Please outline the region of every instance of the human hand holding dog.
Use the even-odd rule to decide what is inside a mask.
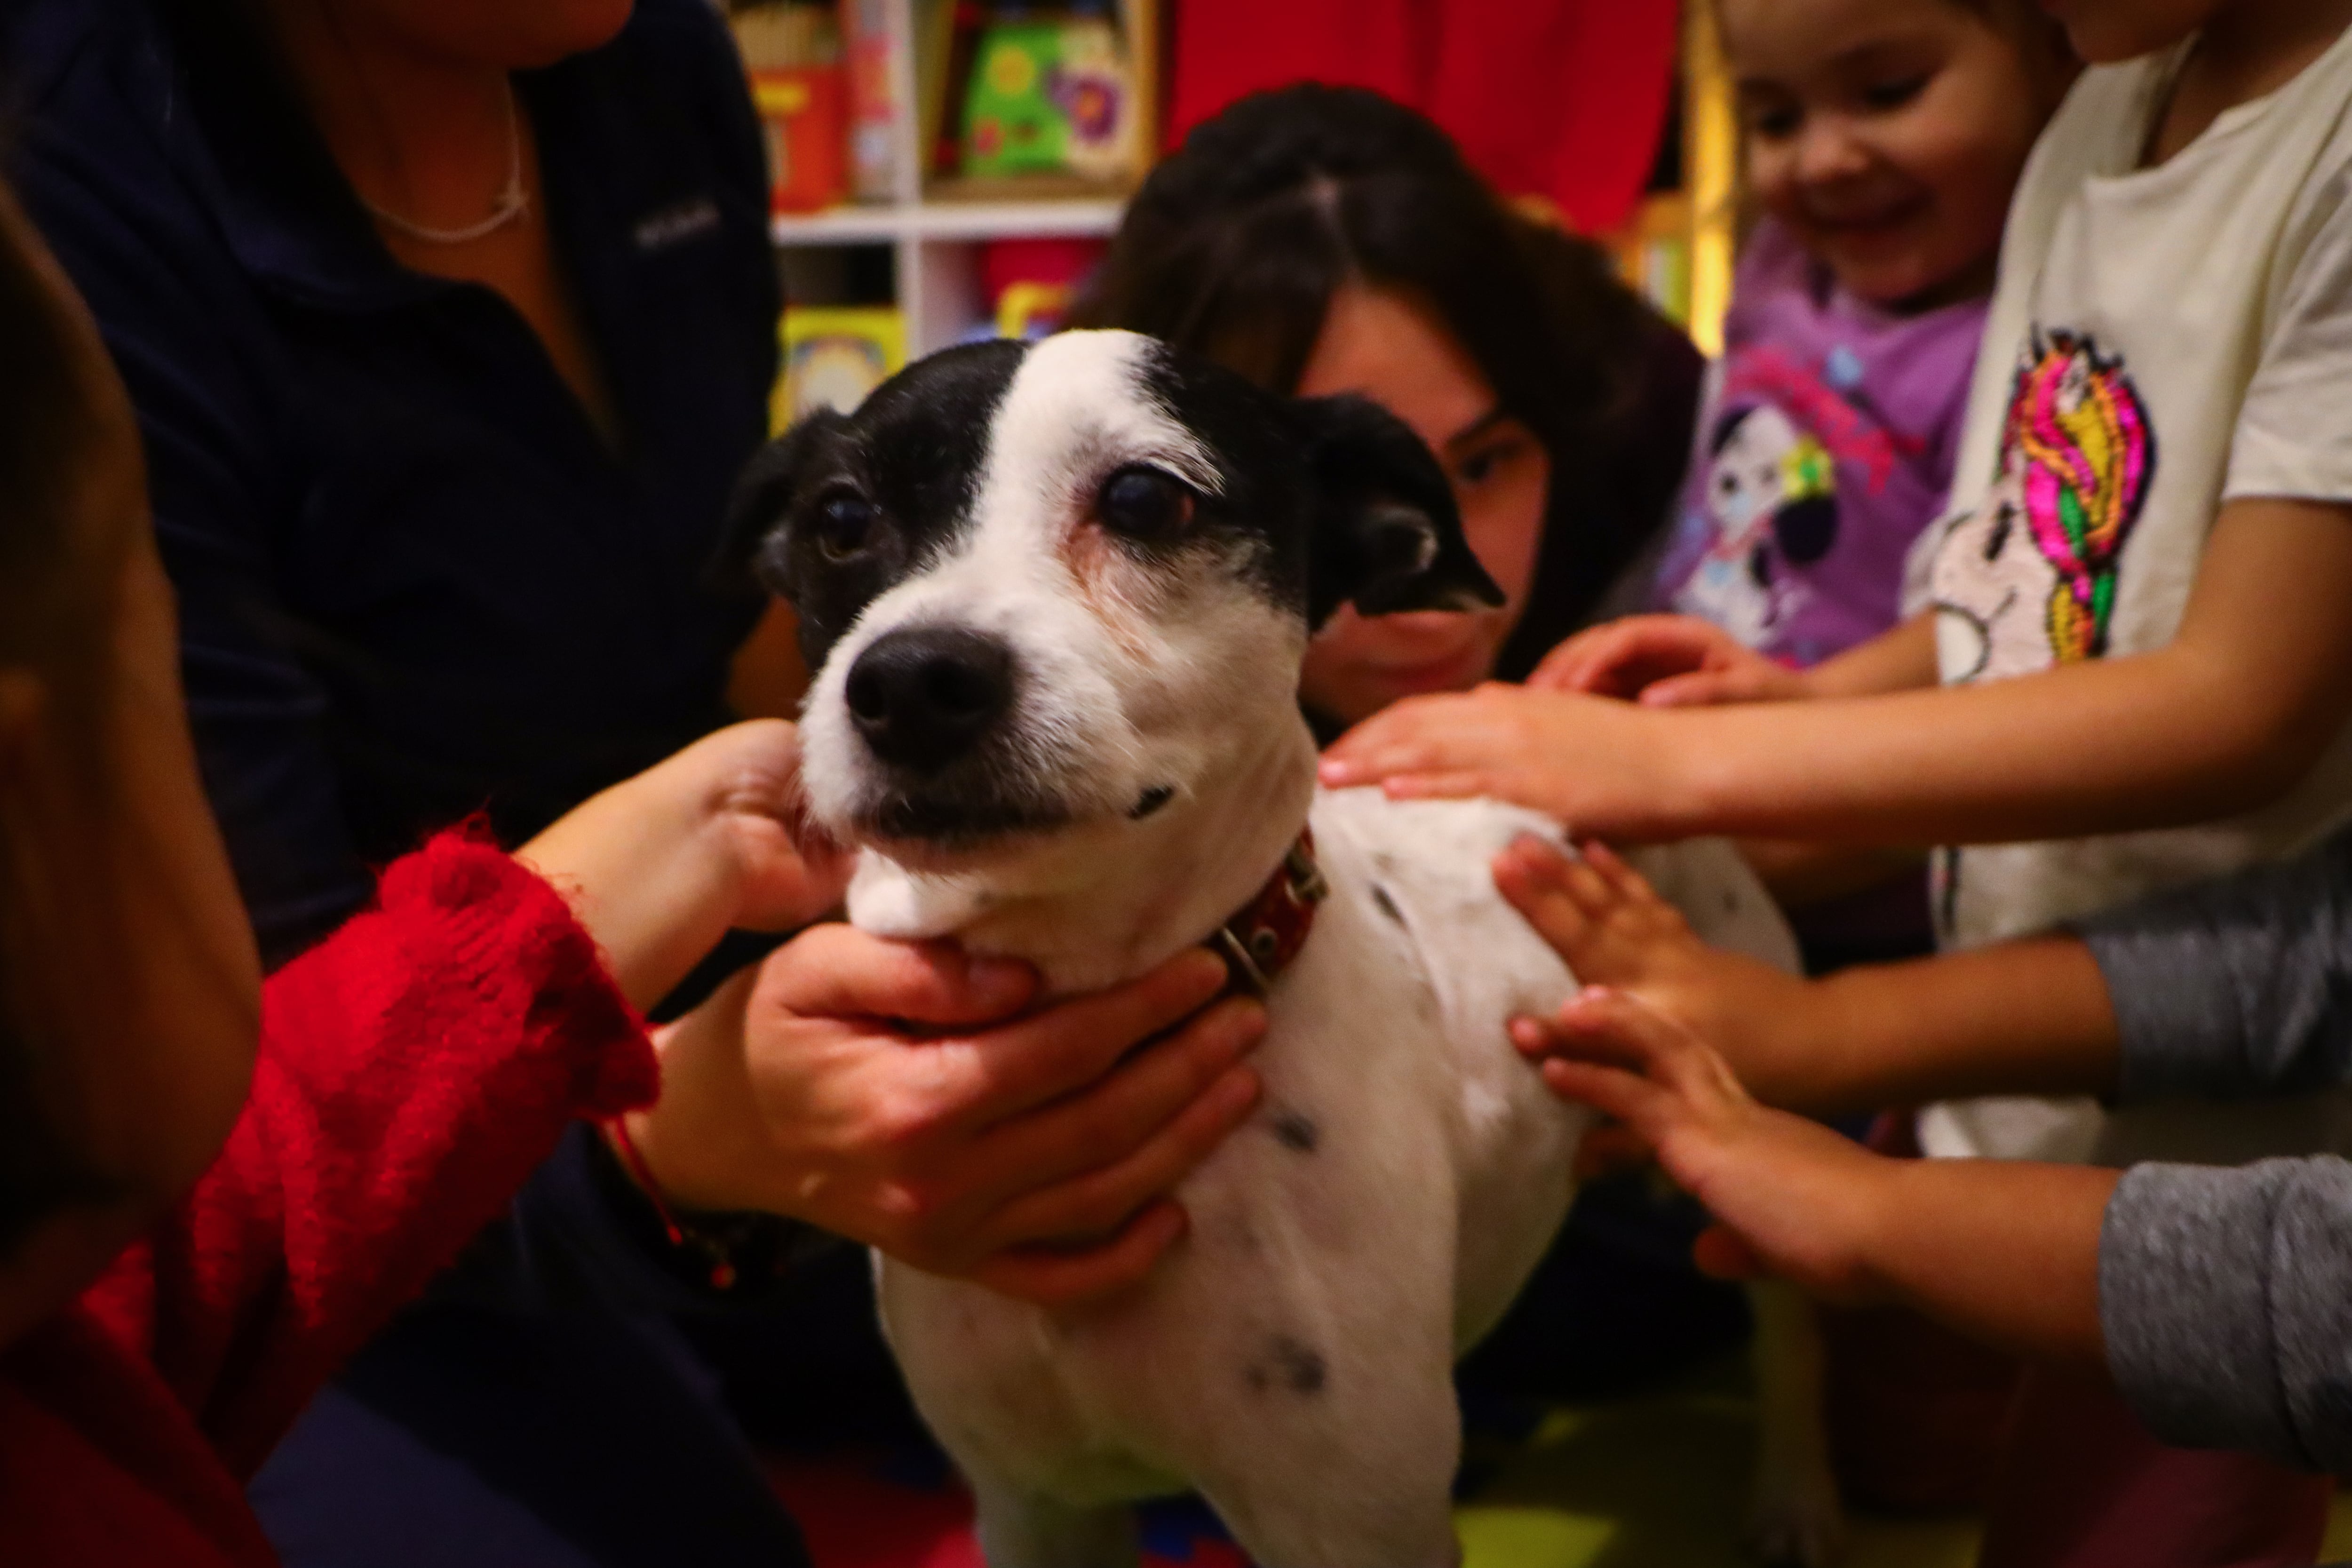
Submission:
[[[1257,1078],[1242,1061],[1265,1028],[1265,1010],[1254,1001],[1233,999],[1202,1011],[1226,982],[1222,962],[1192,950],[1133,983],[1024,1016],[1037,984],[1025,965],[970,957],[951,944],[892,942],[836,923],[809,929],[660,1037],[664,1093],[656,1107],[630,1116],[630,1135],[665,1194],[686,1206],[781,1212],[875,1247],[918,1268],[1055,1306],[1107,1293],[1139,1280],[1185,1226],[1167,1194],[1256,1103]]]
[[[686,976],[731,927],[780,931],[819,919],[840,901],[849,868],[848,858],[819,850],[803,854],[791,826],[796,810],[799,752],[795,726],[776,719],[734,724],[703,738],[655,766],[591,798],[515,852],[562,891],[603,952],[621,990],[639,1009],[647,1008]]]
[[[2104,1367],[2104,1343],[2098,1311],[2098,1245],[2105,1207],[2121,1173],[2109,1170],[2006,1162],[1884,1159],[1817,1123],[1756,1104],[1716,1051],[1697,1036],[1624,994],[1589,986],[1549,1020],[1517,1019],[1512,1037],[1524,1051],[1548,1054],[1540,1068],[1549,1087],[1614,1119],[1589,1135],[1580,1163],[1619,1160],[1633,1147],[1650,1151],[1671,1178],[1704,1204],[1715,1222],[1694,1247],[1699,1268],[1721,1278],[1776,1275],[1822,1299],[1845,1304],[1898,1301],[1938,1318],[1965,1333],[2017,1350]]]

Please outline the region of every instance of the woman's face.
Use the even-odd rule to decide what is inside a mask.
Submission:
[[[1431,310],[1408,293],[1351,283],[1335,293],[1297,391],[1303,396],[1360,393],[1396,415],[1429,445],[1451,478],[1468,542],[1507,598],[1501,607],[1470,613],[1417,612],[1366,618],[1345,605],[1311,641],[1302,671],[1301,696],[1310,709],[1350,725],[1406,695],[1469,688],[1490,675],[1502,645],[1524,608],[1538,551],[1550,480],[1549,454],[1528,428],[1501,409],[1495,391],[1468,353]]]

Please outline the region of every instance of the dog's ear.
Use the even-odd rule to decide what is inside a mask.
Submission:
[[[1458,610],[1501,605],[1505,596],[1475,558],[1464,533],[1451,485],[1434,456],[1407,426],[1371,400],[1352,395],[1294,400],[1290,406],[1307,442],[1316,496],[1308,560],[1309,626],[1318,628],[1342,603],[1352,603],[1365,616],[1428,609]]]
[[[725,511],[720,543],[709,570],[715,585],[740,592],[758,584],[789,598],[792,587],[782,576],[783,564],[768,548],[785,515],[809,458],[827,437],[847,425],[845,416],[829,407],[808,414],[755,454],[737,480]]]

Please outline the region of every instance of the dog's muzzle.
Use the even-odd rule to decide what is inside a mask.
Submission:
[[[877,760],[915,775],[935,774],[972,752],[1011,709],[1013,688],[1012,653],[1000,639],[967,628],[934,626],[891,631],[859,653],[846,677],[843,696],[854,727]]]

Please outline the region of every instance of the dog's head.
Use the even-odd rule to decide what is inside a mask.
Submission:
[[[805,791],[816,823],[835,837],[949,858],[1008,837],[1150,817],[1171,802],[1217,787],[1219,773],[1280,723],[1296,728],[1295,682],[1307,634],[1344,601],[1370,614],[1498,603],[1500,595],[1466,545],[1446,478],[1417,437],[1361,398],[1286,399],[1130,332],[1094,331],[954,349],[919,362],[877,389],[854,416],[817,414],[768,447],[749,468],[735,499],[730,549],[795,607],[813,683],[803,722]]]

